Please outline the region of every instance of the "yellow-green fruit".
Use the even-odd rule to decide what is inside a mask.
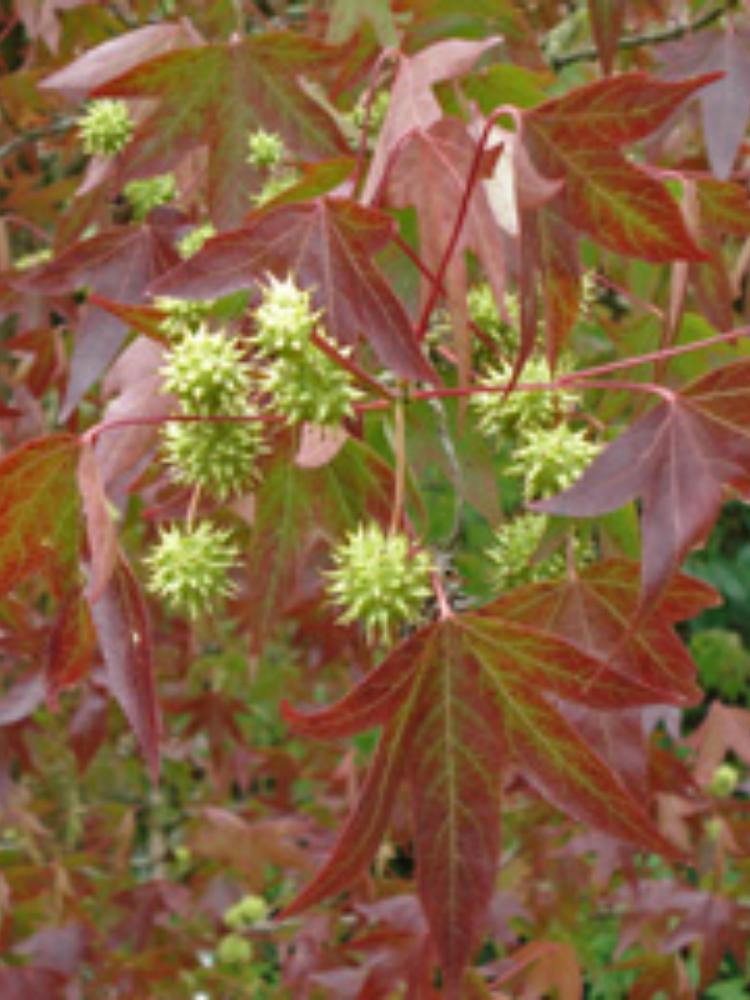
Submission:
[[[120,151],[127,143],[131,137],[134,127],[128,107],[122,100],[105,100],[92,101],[79,123],[79,129],[84,150],[89,155],[113,155]]]
[[[321,314],[312,309],[310,292],[299,288],[290,275],[281,282],[271,275],[264,289],[261,303],[254,312],[256,327],[254,342],[260,352],[268,356],[274,356],[299,349],[309,342],[310,336]]]
[[[258,477],[258,458],[266,450],[263,434],[263,426],[259,420],[250,419],[242,422],[234,421],[169,422],[162,431],[163,457],[173,479],[186,486],[198,487],[221,502],[245,491],[255,483]],[[246,409],[247,416],[252,412],[248,405]]]
[[[353,403],[363,395],[354,384],[349,372],[326,355],[310,342],[304,347],[276,358],[269,363],[263,374],[262,387],[270,394],[272,407],[286,418],[289,423],[311,422],[321,425],[336,425],[352,413]]]
[[[516,449],[508,472],[523,479],[525,500],[532,500],[551,496],[565,489],[573,483],[593,460],[599,452],[599,445],[589,440],[584,431],[571,429],[565,422],[551,428],[537,428],[522,432],[520,446]]]
[[[269,169],[280,164],[286,153],[284,143],[280,135],[262,130],[257,130],[248,136],[248,149],[247,162],[254,167]]]
[[[173,174],[170,173],[149,178],[129,181],[122,191],[132,206],[134,218],[142,221],[154,208],[172,201],[177,195],[176,181]]]
[[[400,533],[386,534],[376,522],[358,526],[333,552],[334,567],[327,573],[329,596],[343,610],[339,618],[342,623],[361,622],[369,639],[388,639],[397,625],[416,620],[430,591],[431,559],[425,551],[415,549],[406,536]]]
[[[232,933],[224,936],[220,941],[215,952],[215,957],[218,964],[222,966],[237,966],[249,964],[253,957],[253,949],[252,944],[240,935]]]
[[[250,894],[245,896],[226,911],[223,918],[226,925],[233,930],[240,930],[266,919],[268,915],[268,904],[262,896]]]
[[[158,541],[145,560],[149,574],[148,586],[152,593],[162,599],[171,610],[195,619],[233,594],[235,588],[228,574],[239,558],[240,552],[229,531],[217,527],[205,520],[193,527],[174,525],[162,529]]]
[[[178,398],[184,413],[192,415],[240,415],[244,413],[251,387],[251,373],[238,343],[222,333],[201,328],[177,342],[167,356],[162,372],[166,391],[174,393]]]
[[[738,770],[732,765],[727,762],[718,766],[713,773],[708,787],[711,794],[718,797],[727,797],[733,794],[739,781],[740,776]]]

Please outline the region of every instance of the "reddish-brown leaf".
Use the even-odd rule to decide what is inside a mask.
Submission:
[[[597,50],[604,74],[608,76],[612,70],[613,63],[621,33],[626,9],[625,0],[588,0],[589,19]]]
[[[392,157],[381,194],[383,203],[396,208],[416,207],[419,232],[420,257],[433,274],[437,273],[453,233],[474,158],[476,144],[463,124],[455,119],[441,118],[425,130],[417,129],[406,137]],[[466,251],[472,250],[483,266],[498,303],[503,299],[505,250],[501,230],[495,219],[484,187],[478,183],[473,188],[465,218],[445,273],[445,281],[448,303],[455,320],[464,314],[467,286]]]
[[[164,21],[126,32],[88,50],[80,57],[44,79],[40,85],[42,89],[53,90],[72,101],[81,101],[94,89],[107,81],[160,54],[186,45],[195,38],[186,19],[176,22]]]
[[[296,158],[314,159],[348,151],[333,118],[309,95],[300,78],[314,79],[332,60],[333,51],[311,38],[289,32],[264,32],[241,39],[186,48],[149,59],[98,88],[94,95],[153,99],[159,105],[136,130],[135,135],[121,155],[123,179],[171,170],[185,154],[201,146],[208,148],[207,191],[213,222],[224,229],[236,225],[250,207],[250,195],[258,183],[258,174],[247,162],[247,135],[261,128],[281,135]],[[185,81],[190,80],[190,100],[185,100]]]
[[[434,83],[465,74],[483,53],[498,43],[499,39],[491,38],[480,41],[457,39],[443,40],[422,50],[413,56],[398,54],[398,68],[391,90],[388,111],[378,138],[363,194],[363,201],[372,203],[377,197],[392,155],[406,135],[413,130],[426,130],[444,114],[432,90]]]
[[[661,592],[689,549],[705,537],[717,516],[725,485],[744,491],[750,489],[750,361],[740,361],[709,372],[651,410],[604,450],[571,488],[553,498],[532,504],[535,509],[576,517],[596,516],[611,511],[638,497],[642,498],[643,580],[643,604],[647,607]]]
[[[109,509],[93,447],[89,441],[84,441],[81,447],[77,476],[82,503],[91,564],[89,587],[89,595],[92,602],[96,601],[106,586],[116,565],[117,555],[117,536]]]
[[[168,213],[163,216],[156,215],[148,224],[125,226],[104,231],[71,246],[46,266],[26,279],[18,279],[18,287],[48,294],[57,294],[87,287],[107,298],[122,303],[132,304],[143,300],[146,288],[158,275],[177,264],[180,259],[173,246],[174,218]],[[128,327],[123,319],[92,305],[87,304],[82,307],[77,327],[69,381],[63,406],[63,416],[70,414],[90,385],[100,377],[120,349],[126,337]]]
[[[423,628],[399,647],[351,693],[333,707],[306,717],[287,709],[287,718],[298,731],[323,737],[350,735],[359,727],[384,722],[384,731],[359,798],[324,867],[284,912],[293,913],[351,885],[369,862],[387,826],[399,782],[408,777],[412,792],[419,895],[443,969],[447,997],[458,998],[462,974],[482,928],[493,885],[499,847],[499,789],[503,770],[510,760],[555,804],[568,813],[632,843],[669,854],[674,852],[614,770],[586,744],[546,694],[607,707],[640,702],[654,695],[611,669],[607,661],[595,658],[547,630],[503,618],[494,607],[483,613],[460,614]]]
[[[626,73],[576,88],[560,97],[552,99],[524,114],[524,124],[547,148],[551,155],[565,158],[566,153],[580,149],[607,151],[615,147],[640,140],[663,124],[683,101],[702,88],[715,81],[720,74],[708,73],[671,83],[642,73]]]
[[[677,81],[692,74],[715,71],[715,81],[699,94],[704,137],[710,164],[716,177],[725,180],[730,174],[744,136],[750,112],[750,30],[746,24],[728,22],[726,26],[686,34],[684,38],[658,48],[656,54],[663,67],[662,76]]]
[[[696,682],[696,668],[684,644],[674,631],[674,623],[692,618],[718,601],[718,596],[712,587],[692,577],[680,575],[672,579],[660,602],[645,615],[641,614],[639,570],[637,563],[619,560],[594,563],[576,578],[537,584],[517,590],[482,609],[482,614],[494,614],[552,632],[596,658],[605,660],[611,670],[651,691],[653,703],[696,704],[703,696]]]
[[[415,340],[409,316],[372,258],[389,243],[395,230],[393,220],[384,213],[342,198],[324,197],[310,202],[278,206],[253,216],[246,227],[211,239],[203,250],[153,284],[154,293],[197,298],[217,297],[264,281],[270,273],[282,279],[291,273],[300,286],[311,290],[314,307],[325,310],[324,321],[332,336],[342,345],[352,345],[362,336],[369,340],[382,363],[404,377],[433,381],[436,377]]]
[[[54,706],[60,691],[75,684],[89,672],[96,647],[96,639],[88,605],[80,592],[74,592],[64,600],[58,615],[50,638],[50,660],[48,670],[48,701]]]
[[[28,577],[34,575],[43,575],[55,593],[60,594],[76,583],[78,551],[81,531],[80,518],[80,505],[75,482],[75,471],[78,458],[78,443],[72,435],[58,434],[34,440],[8,453],[0,462],[0,590],[6,592]]]
[[[156,692],[150,633],[145,605],[137,582],[122,553],[105,589],[90,610],[105,663],[107,684],[123,711],[137,738],[154,780],[158,779],[159,763],[159,741],[161,733],[161,721]]]

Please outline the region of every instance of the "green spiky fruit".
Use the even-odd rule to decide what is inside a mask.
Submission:
[[[125,185],[123,193],[132,206],[134,219],[139,220],[144,220],[154,208],[174,200],[177,194],[176,179],[172,173],[166,174],[144,179],[132,180]]]
[[[479,430],[488,439],[493,440],[524,431],[532,431],[538,428],[548,428],[573,408],[577,401],[577,394],[566,390],[513,391],[509,396],[502,391],[512,378],[512,364],[502,364],[487,370],[480,384],[492,388],[494,392],[478,393],[472,396],[472,407],[476,413]],[[531,383],[546,383],[551,381],[551,374],[547,360],[537,356],[529,359],[523,370],[521,381]]]
[[[122,150],[132,136],[134,125],[127,105],[121,100],[101,99],[89,104],[79,123],[79,129],[84,151],[90,155],[113,155]]]
[[[523,513],[503,523],[496,531],[493,543],[487,550],[487,556],[492,566],[491,577],[493,585],[500,591],[507,591],[528,583],[557,579],[566,573],[566,556],[559,546],[548,555],[541,555],[540,551],[549,525],[549,518],[544,514]],[[596,555],[591,540],[573,536],[573,556],[578,567],[591,562]]]
[[[284,416],[288,423],[310,422],[326,426],[338,424],[352,413],[352,404],[363,395],[354,384],[348,372],[311,343],[304,348],[273,360],[264,371],[262,382],[263,388],[271,395],[273,408]]]
[[[148,587],[153,594],[163,600],[172,611],[194,618],[220,604],[234,592],[234,586],[229,577],[229,571],[239,558],[240,552],[229,531],[217,527],[208,521],[202,521],[194,527],[173,525],[163,529],[156,544],[145,560],[149,574]]]
[[[165,463],[175,481],[186,486],[197,487],[220,502],[248,490],[258,480],[258,460],[265,450],[262,423],[258,420],[249,419],[241,421],[172,422],[167,424],[162,433],[162,444]],[[251,415],[248,407],[245,415]]]
[[[253,957],[254,951],[251,943],[239,934],[234,933],[223,936],[215,951],[216,962],[221,966],[235,967],[249,964]]]
[[[256,327],[254,341],[260,353],[270,357],[301,349],[308,343],[312,332],[319,320],[321,314],[311,309],[311,291],[299,289],[291,275],[282,281],[271,275],[263,289],[263,299],[254,312]]]
[[[576,430],[563,423],[551,428],[537,428],[522,435],[521,443],[514,453],[514,459],[508,469],[509,474],[523,478],[525,500],[533,500],[551,496],[565,489],[573,483],[593,460],[600,450],[599,445],[589,440],[583,430]]]
[[[168,355],[162,371],[165,389],[177,396],[185,413],[193,415],[239,415],[244,414],[251,388],[250,368],[243,358],[242,350],[237,342],[221,333],[201,328],[176,343]]]
[[[708,788],[711,794],[717,797],[727,797],[733,794],[740,780],[740,775],[736,767],[728,763],[723,763],[716,768],[712,774]]]
[[[242,930],[268,918],[269,909],[266,900],[261,896],[254,894],[248,894],[242,898],[224,913],[224,923],[233,930]]]
[[[247,162],[252,166],[263,169],[270,169],[279,165],[286,155],[285,145],[280,135],[262,130],[257,130],[248,136],[248,147]]]
[[[345,623],[360,621],[370,642],[380,638],[387,641],[397,626],[417,620],[425,600],[430,594],[430,575],[433,567],[430,557],[424,550],[415,550],[406,536],[400,533],[386,534],[376,522],[358,526],[333,552],[333,568],[327,573],[329,594],[333,602],[341,608],[340,622]]]
[[[167,297],[156,297],[154,305],[166,314],[159,324],[160,329],[171,340],[178,340],[186,336],[197,333],[204,325],[214,306],[213,302],[209,300],[184,300]]]

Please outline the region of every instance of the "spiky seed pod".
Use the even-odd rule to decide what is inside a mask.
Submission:
[[[736,767],[729,763],[721,763],[714,771],[709,782],[708,789],[711,794],[717,797],[728,797],[733,794],[740,780],[740,774]]]
[[[192,415],[240,415],[245,412],[251,387],[250,366],[243,360],[243,352],[236,341],[218,332],[212,332],[202,327],[174,345],[168,355],[162,371],[165,389],[177,396],[185,413]]]
[[[269,912],[268,903],[263,897],[256,894],[248,894],[243,897],[226,911],[223,916],[224,923],[233,930],[238,931],[243,930],[267,918]]]
[[[307,421],[322,425],[336,425],[352,413],[352,404],[362,396],[348,372],[311,343],[304,348],[274,359],[263,372],[261,387],[271,395],[273,408],[291,424]]]
[[[101,99],[89,104],[79,123],[79,130],[84,152],[90,155],[113,155],[122,150],[132,136],[134,125],[127,104],[120,100]]]
[[[256,328],[254,342],[261,354],[272,356],[298,350],[306,345],[321,314],[311,308],[311,292],[298,287],[290,274],[282,282],[271,275],[263,289],[263,300],[254,313]]]
[[[518,298],[512,291],[505,294],[504,306],[510,322],[506,322],[499,312],[492,289],[487,282],[482,282],[471,287],[467,294],[467,308],[471,321],[492,338],[500,352],[507,355],[516,353],[520,343],[518,330],[520,322],[520,307]],[[487,354],[487,350],[478,345],[480,356]]]
[[[576,430],[563,423],[551,428],[536,428],[523,433],[519,447],[515,450],[513,461],[508,468],[509,474],[521,477],[524,483],[524,496],[527,501],[551,496],[565,489],[573,483],[598,454],[600,446],[587,438],[584,430]]]
[[[343,610],[339,619],[342,623],[361,622],[369,641],[388,640],[397,625],[415,622],[425,601],[430,594],[431,559],[427,552],[414,549],[406,536],[400,533],[386,534],[377,523],[372,522],[355,529],[333,552],[333,568],[327,573],[329,597]]]
[[[279,134],[270,132],[260,129],[250,134],[248,138],[248,147],[247,162],[252,166],[263,169],[270,169],[279,165],[286,155],[286,149],[283,140]]]
[[[239,967],[249,965],[254,955],[254,950],[251,942],[237,933],[232,933],[222,937],[215,951],[215,958],[218,965],[225,967]]]
[[[132,180],[125,185],[123,193],[130,203],[133,210],[133,215],[136,220],[142,220],[146,218],[151,210],[173,200],[177,195],[176,177],[171,173],[161,175],[144,179]]]
[[[240,555],[239,549],[228,530],[220,529],[208,521],[202,521],[192,528],[181,525],[172,525],[162,530],[158,541],[145,560],[149,572],[148,587],[153,594],[161,599],[174,612],[196,618],[231,596],[235,588],[228,574]]]
[[[159,325],[162,332],[172,340],[177,340],[189,335],[197,333],[204,325],[214,306],[213,302],[209,300],[182,300],[169,297],[157,297],[154,302],[155,306],[166,314]]]
[[[173,422],[166,425],[162,433],[162,441],[164,460],[174,480],[186,486],[197,487],[217,500],[224,501],[251,488],[258,479],[258,458],[266,451],[261,421],[251,420],[239,422]]]
[[[478,429],[487,439],[494,441],[505,436],[551,426],[574,407],[578,399],[578,394],[567,390],[514,391],[507,397],[501,388],[508,384],[512,375],[512,364],[502,364],[487,369],[482,378],[480,385],[495,388],[493,392],[477,393],[472,396],[471,405],[476,414]],[[552,376],[546,359],[536,356],[529,359],[523,370],[522,381],[532,383],[546,383],[551,381]],[[564,371],[564,360],[561,366]]]
[[[494,540],[487,552],[487,557],[492,565],[491,578],[493,585],[500,591],[507,591],[528,583],[559,578],[566,573],[566,554],[558,549],[544,558],[537,557],[549,524],[549,518],[545,514],[522,513],[502,524],[496,531]],[[577,565],[582,566],[592,561],[595,555],[594,548],[590,540],[573,536],[573,555]]]

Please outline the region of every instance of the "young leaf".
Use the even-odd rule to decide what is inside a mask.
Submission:
[[[437,378],[416,342],[408,315],[372,258],[390,242],[395,227],[392,219],[382,212],[364,207],[347,199],[324,197],[305,203],[282,205],[251,216],[247,226],[211,239],[200,252],[157,281],[152,288],[155,294],[195,298],[218,297],[265,280],[270,272],[282,281],[291,273],[300,287],[310,289],[314,307],[325,311],[324,322],[328,331],[341,345],[352,345],[362,336],[369,340],[382,363],[403,377],[433,381]]]
[[[750,364],[747,360],[721,367],[702,376],[637,420],[629,429],[603,451],[572,487],[555,497],[532,504],[533,509],[574,517],[595,516],[612,511],[638,497],[642,498],[643,606],[648,606],[659,595],[687,552],[704,538],[717,517],[725,485],[742,491],[750,489]]]
[[[123,179],[164,172],[174,167],[186,153],[202,145],[208,148],[208,197],[213,223],[222,229],[234,225],[246,213],[256,172],[247,162],[247,137],[259,128],[280,134],[296,158],[311,159],[346,152],[346,145],[333,119],[300,83],[301,76],[313,79],[332,62],[333,51],[311,38],[288,32],[266,32],[243,39],[186,48],[150,59],[94,91],[95,95],[158,100],[158,108],[141,124],[121,156]],[[190,100],[185,100],[185,81],[190,80]]]

